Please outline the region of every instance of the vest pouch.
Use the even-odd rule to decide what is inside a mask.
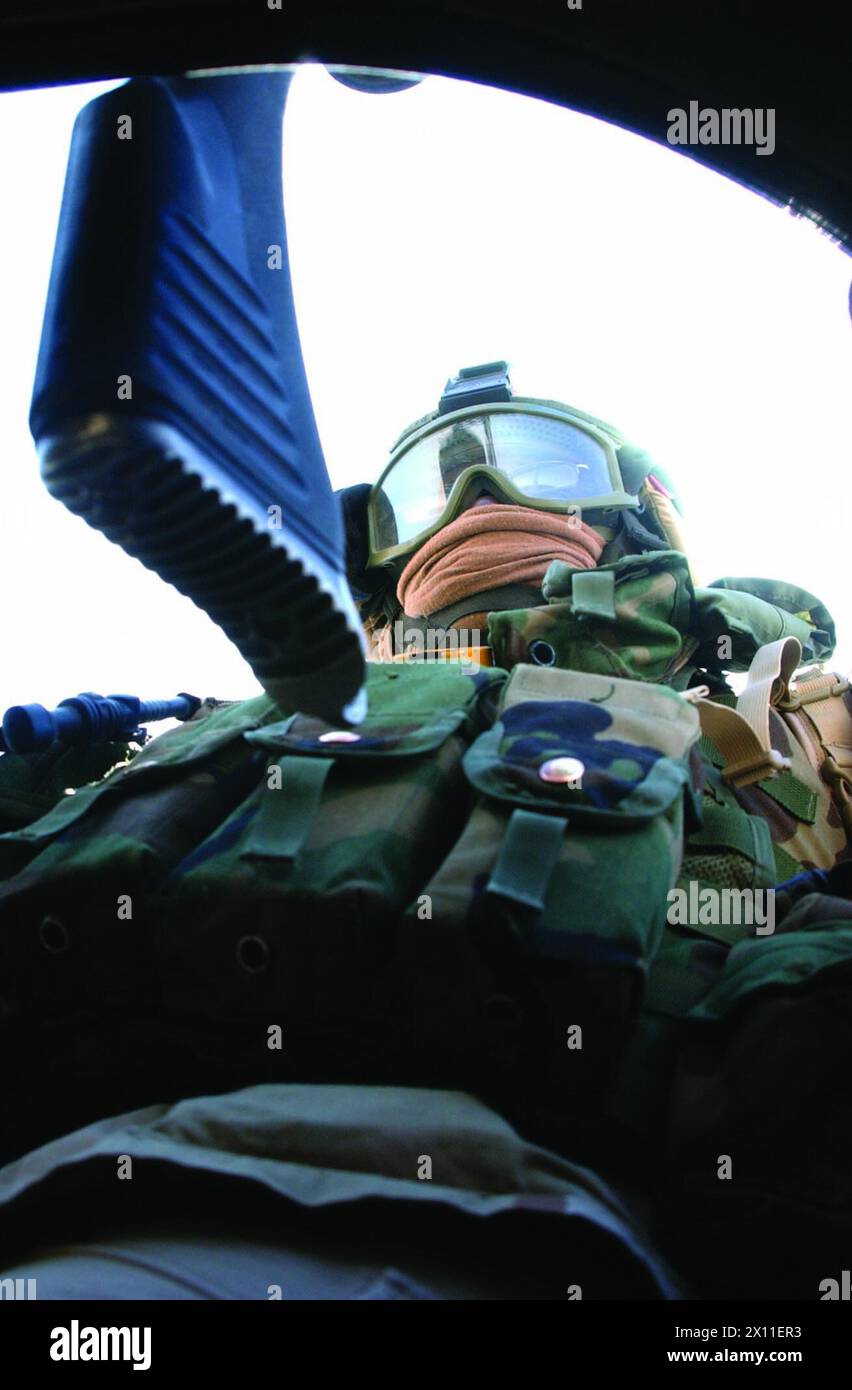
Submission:
[[[764,921],[769,892],[779,879],[769,825],[762,817],[747,813],[738,803],[734,791],[723,783],[715,769],[708,767],[702,807],[703,825],[688,836],[675,893],[671,894],[668,924],[728,945],[753,934]],[[791,788],[787,785],[780,793],[786,797]]]
[[[551,562],[542,585],[546,606],[489,614],[489,639],[496,665],[514,669],[515,664],[531,662],[645,682],[675,684],[682,670],[685,685],[690,657],[698,642],[689,634],[693,589],[686,556],[669,550],[622,558],[591,570],[574,568],[561,561]]]
[[[263,756],[242,738],[243,732],[280,715],[273,702],[265,697],[214,711],[164,734],[101,782],[65,797],[41,819],[0,837],[0,860],[24,864],[0,885],[0,989],[7,1018],[18,1020],[58,1017],[90,1008],[149,1009],[157,996],[148,904],[155,888],[180,859],[218,825],[262,775]]]
[[[506,686],[499,721],[473,744],[464,758],[465,773],[480,797],[458,843],[406,914],[401,945],[406,992],[398,1017],[397,1046],[420,1058],[420,1076],[462,1071],[471,1085],[523,1085],[526,1094],[579,1096],[599,1093],[614,1077],[639,1012],[647,966],[653,957],[665,923],[668,895],[680,866],[685,788],[693,805],[689,753],[699,734],[698,716],[690,704],[671,689],[578,672],[519,665]]]
[[[349,1071],[362,1075],[374,1055],[371,1042],[394,988],[396,943],[401,912],[444,857],[465,822],[470,796],[462,768],[463,751],[476,731],[479,701],[506,678],[497,670],[467,672],[453,663],[368,665],[368,716],[356,730],[335,729],[314,718],[295,716],[246,736],[267,760],[262,782],[222,826],[180,864],[164,886],[157,909],[158,954],[166,1015],[197,1020],[201,1038],[206,1021],[215,1034],[231,1028],[221,1061],[230,1050],[262,1077],[266,1064],[343,1078]],[[282,1027],[284,1056],[267,1047],[268,1028]]]

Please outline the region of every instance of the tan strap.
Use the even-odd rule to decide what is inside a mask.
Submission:
[[[744,787],[790,769],[790,760],[772,748],[769,721],[769,708],[788,696],[790,679],[801,660],[802,650],[800,642],[793,636],[762,646],[757,652],[749,669],[746,686],[737,701],[736,710],[704,699],[697,702],[703,732],[715,745],[724,758],[723,778],[735,788]]]
[[[850,688],[850,681],[834,673],[823,673],[816,669],[798,682],[783,707],[788,714],[788,721],[801,738],[806,735],[806,745],[815,746],[817,769],[831,789],[845,828],[852,835],[852,713],[843,697]]]
[[[769,715],[770,707],[775,706],[788,698],[790,681],[802,659],[802,647],[798,639],[792,636],[759,647],[749,669],[746,686],[738,698],[736,708],[754,730],[763,748],[771,749],[771,742]]]
[[[806,672],[801,673],[789,698],[784,704],[784,709],[798,709],[803,706],[824,701],[836,696],[840,696],[850,689],[850,682],[836,673],[824,673],[815,668],[811,668]],[[836,720],[841,731],[845,722],[847,726],[846,733],[847,742],[849,735],[849,718],[848,713],[844,722],[842,715]],[[825,707],[835,709],[835,705]]]
[[[744,787],[790,769],[790,760],[771,748],[764,747],[755,731],[738,710],[707,700],[700,700],[695,703],[700,717],[702,733],[710,739],[724,759],[722,778],[735,788]]]
[[[838,675],[825,673],[820,665],[816,664],[799,670],[796,677],[795,685],[791,687],[788,696],[778,702],[782,710],[795,709],[811,700],[823,698],[824,694],[831,693],[832,687],[841,679]]]
[[[827,753],[840,767],[852,767],[852,716],[845,702],[840,698],[849,688],[849,681],[839,682],[836,677],[833,683],[818,696],[801,702],[807,705],[806,715],[817,728],[821,742]]]

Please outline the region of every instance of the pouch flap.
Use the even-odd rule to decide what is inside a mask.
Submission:
[[[440,716],[416,720],[389,719],[384,721],[377,718],[366,721],[355,729],[340,728],[313,717],[299,715],[263,729],[250,732],[245,735],[247,741],[276,753],[330,758],[401,757],[420,755],[438,747],[465,722],[466,714],[462,708]]]
[[[686,596],[691,595],[692,587],[687,558],[678,551],[666,550],[639,555],[629,555],[591,570],[580,569],[558,560],[552,561],[545,574],[542,586],[542,594],[549,603],[577,599],[577,579],[581,580],[579,587],[580,606],[582,606],[582,575],[609,575],[610,592],[623,590],[625,585],[640,584],[648,607],[662,607],[667,616],[671,615],[673,603],[678,599],[681,585]],[[654,582],[661,575],[671,575],[670,581],[661,585]],[[676,608],[674,617],[683,616]],[[619,602],[624,601],[619,593]]]
[[[562,561],[552,561],[541,585],[547,606],[489,613],[489,639],[497,666],[511,667],[536,658],[536,648],[545,644],[553,650],[553,664],[562,669],[583,670],[647,682],[667,682],[687,663],[697,640],[689,635],[693,590],[686,558],[676,550],[625,557],[593,570],[575,568]]]
[[[506,674],[490,667],[471,672],[445,662],[426,663],[371,663],[368,669],[368,714],[357,729],[338,728],[313,717],[298,715],[245,734],[247,741],[277,753],[328,758],[407,757],[433,751],[469,719],[485,690],[499,687]]]
[[[506,686],[499,720],[492,729],[481,735],[467,752],[464,763],[467,776],[477,790],[500,801],[603,823],[647,820],[667,810],[682,791],[689,777],[687,754],[701,733],[697,713],[690,703],[669,688],[553,668],[517,666]]]

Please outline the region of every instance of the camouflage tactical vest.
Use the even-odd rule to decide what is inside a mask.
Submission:
[[[569,1124],[573,1157],[637,1181],[637,1166],[669,1174],[657,1215],[671,1244],[686,1230],[678,1194],[704,1184],[707,1240],[716,1220],[709,1164],[728,1145],[765,1182],[767,1143],[749,1131],[732,1081],[753,1067],[764,1014],[786,1002],[799,1028],[784,1085],[809,1093],[817,1002],[852,980],[852,923],[836,894],[810,917],[788,892],[771,930],[708,910],[707,890],[742,902],[806,868],[827,869],[848,856],[852,705],[847,683],[812,670],[790,692],[790,661],[822,658],[832,642],[830,620],[810,596],[776,586],[771,598],[723,586],[695,592],[682,557],[667,551],[583,573],[552,565],[543,608],[491,616],[489,637],[500,665],[484,670],[446,661],[371,665],[368,717],[355,731],[278,710],[267,698],[204,707],[194,719],[153,741],[126,764],[30,818],[22,808],[20,763],[0,758],[0,813],[4,778],[19,787],[9,827],[0,837],[0,992],[5,1036],[21,1060],[4,1111],[3,1158],[107,1108],[265,1080],[367,1081],[469,1087],[516,1113]],[[740,700],[722,688],[721,668],[753,666]],[[698,672],[714,690],[703,699]]]

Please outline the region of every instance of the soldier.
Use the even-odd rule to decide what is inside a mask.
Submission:
[[[739,578],[699,587],[689,568],[672,480],[614,427],[561,403],[513,396],[505,362],[467,368],[449,381],[436,410],[404,431],[378,481],[343,492],[349,579],[372,643],[366,718],[354,728],[278,707],[268,695],[238,703],[206,702],[193,717],[69,798],[28,759],[2,758],[0,783],[17,815],[0,839],[5,1026],[21,1060],[5,1110],[0,1212],[19,1255],[3,1276],[38,1277],[54,1296],[101,1296],[107,1260],[147,1261],[116,1297],[546,1297],[817,1296],[819,1281],[840,1267],[848,1234],[848,1136],[836,1078],[852,1045],[846,1005],[852,944],[848,883],[850,692],[840,678],[795,668],[831,656],[832,619],[813,596],[784,583]],[[99,1217],[80,1223],[66,1207],[70,1179]],[[749,672],[739,697],[725,676]],[[371,1198],[370,1236],[357,1214]]]

